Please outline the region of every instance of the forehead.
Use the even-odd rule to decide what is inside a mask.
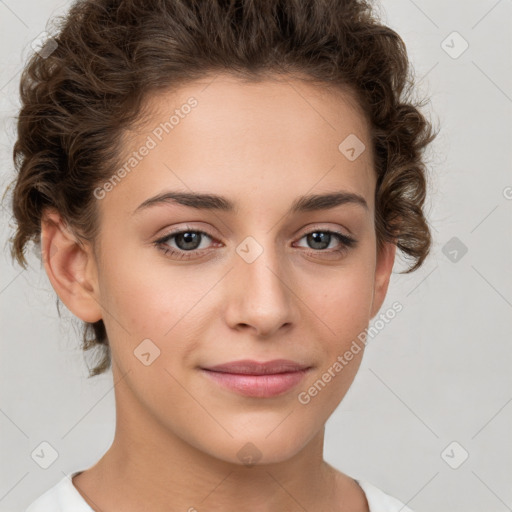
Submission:
[[[224,133],[239,132],[238,140],[245,140],[249,137],[254,140],[273,139],[278,134],[278,141],[284,142],[289,139],[300,141],[306,138],[310,146],[329,133],[328,142],[335,142],[349,133],[357,133],[360,138],[366,138],[368,127],[367,120],[353,92],[349,89],[302,81],[296,78],[274,75],[258,81],[249,81],[226,74],[219,73],[181,86],[175,90],[161,91],[147,97],[143,114],[142,130],[147,132],[156,127],[155,123],[168,121],[175,111],[180,117],[174,120],[172,130],[184,132],[183,128],[177,129],[184,119],[189,119],[186,123],[197,139],[220,139]],[[197,105],[191,110],[187,105],[192,97]]]
[[[135,207],[150,196],[166,189],[215,193],[233,197],[234,201],[251,196],[256,201],[290,195],[289,202],[299,195],[343,188],[366,197],[371,209],[375,182],[375,176],[367,121],[353,95],[346,91],[284,77],[248,82],[228,75],[219,74],[189,83],[171,91],[161,92],[148,98],[144,106],[142,121],[125,139],[125,162],[133,152],[145,145],[151,147],[117,188],[115,195],[120,198],[123,191],[130,196]],[[353,141],[366,147],[356,159],[350,160],[343,151]]]

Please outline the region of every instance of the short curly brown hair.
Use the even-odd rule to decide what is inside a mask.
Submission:
[[[150,94],[171,89],[213,73],[226,72],[248,80],[257,80],[274,73],[290,77],[297,75],[318,83],[353,92],[369,122],[377,183],[375,193],[375,225],[378,248],[385,242],[393,242],[406,255],[415,260],[410,272],[420,267],[430,250],[431,236],[423,210],[427,186],[424,150],[437,134],[419,109],[424,105],[411,99],[414,81],[404,42],[397,33],[379,21],[369,2],[357,0],[79,0],[74,2],[66,15],[55,19],[59,30],[41,51],[33,54],[25,66],[20,83],[21,108],[17,120],[17,137],[12,154],[17,174],[13,183],[12,208],[17,227],[11,242],[11,256],[26,268],[24,252],[28,240],[40,245],[41,217],[45,208],[55,208],[78,237],[93,243],[98,232],[97,201],[92,193],[96,186],[112,175],[120,162],[123,134],[140,120],[142,106]],[[89,377],[103,373],[111,366],[110,349],[104,322],[84,323],[82,350],[97,347],[101,354],[100,362],[90,372]]]

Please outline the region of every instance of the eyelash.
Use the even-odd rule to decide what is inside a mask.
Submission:
[[[206,231],[190,228],[186,228],[172,232],[153,242],[154,245],[166,255],[169,255],[178,259],[189,259],[194,257],[199,253],[205,250],[199,249],[187,251],[171,248],[167,245],[168,241],[180,234],[187,233],[198,233],[202,235],[205,235],[215,241],[215,238]],[[309,250],[309,254],[316,254],[320,253],[333,254],[343,254],[356,246],[357,240],[342,233],[334,230],[320,229],[315,229],[302,235],[300,239],[301,239],[313,233],[328,233],[334,235],[342,245],[339,249],[323,250],[319,249],[315,250]]]

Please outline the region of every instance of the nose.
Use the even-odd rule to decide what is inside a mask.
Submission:
[[[228,276],[226,292],[227,298],[226,318],[230,327],[234,329],[251,331],[258,337],[267,338],[273,336],[281,329],[290,328],[298,319],[297,295],[294,291],[293,278],[290,269],[285,264],[284,255],[279,257],[274,249],[270,248],[270,244],[258,244],[242,244],[234,259],[234,267]],[[252,261],[253,256],[247,257],[251,251],[255,251],[259,247],[260,254]]]

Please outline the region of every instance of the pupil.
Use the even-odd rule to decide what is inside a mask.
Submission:
[[[194,239],[196,239],[195,241],[195,245],[197,245],[197,240],[198,242],[199,237],[197,233],[186,232],[181,234],[177,236],[177,241],[182,238],[185,240],[185,247],[181,247],[179,248],[186,249],[195,249],[194,244]],[[188,246],[192,243],[192,247]]]
[[[324,248],[328,246],[329,244],[329,240],[330,234],[323,232],[314,232],[309,235],[312,239],[312,243],[315,244],[319,244],[322,246],[320,247],[313,247],[316,248]],[[323,247],[322,244],[327,244]]]

